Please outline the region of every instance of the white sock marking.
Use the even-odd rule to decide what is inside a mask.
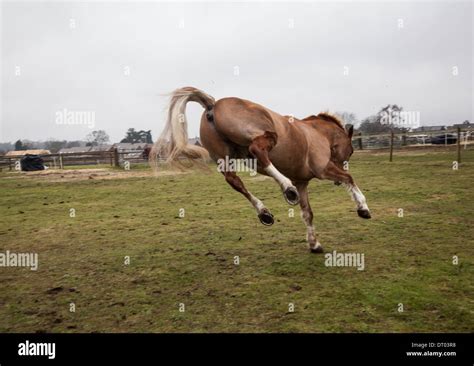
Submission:
[[[270,165],[265,168],[264,167],[265,172],[276,180],[281,187],[284,192],[288,187],[293,187],[293,185],[291,181],[277,170],[274,166],[274,165],[270,163]]]
[[[358,185],[345,185],[348,191],[351,195],[353,200],[356,202],[357,206],[358,209],[367,210],[369,210],[367,205],[365,196],[363,194],[357,186]]]
[[[265,207],[263,203],[256,197],[254,196],[249,192],[249,193],[251,197],[251,202],[254,207],[257,211],[257,213],[260,213]]]

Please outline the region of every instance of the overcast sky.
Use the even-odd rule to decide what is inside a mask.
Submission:
[[[195,86],[216,97],[237,96],[260,103],[280,113],[304,117],[324,110],[353,112],[360,119],[376,113],[383,105],[397,103],[406,110],[419,112],[422,125],[459,123],[467,119],[473,121],[473,2],[384,2],[277,2],[240,2],[228,3],[206,2],[54,2],[38,2],[2,3],[2,103],[0,143],[20,139],[42,140],[52,138],[73,140],[84,138],[92,129],[86,125],[57,124],[57,111],[94,112],[94,129],[105,129],[114,143],[122,138],[128,128],[152,130],[154,139],[163,127],[166,98],[161,95],[183,86]],[[198,135],[201,106],[189,104],[190,137]]]

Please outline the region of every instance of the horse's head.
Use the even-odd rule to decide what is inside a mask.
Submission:
[[[316,116],[312,115],[303,119],[303,121],[315,121],[317,125],[322,125],[323,127],[322,131],[327,136],[330,143],[330,159],[332,163],[341,169],[347,170],[348,166],[347,163],[353,153],[352,138],[354,129],[352,125],[349,124],[345,126],[343,121],[338,117],[326,112],[321,112]],[[340,182],[336,182],[336,184],[340,184]]]
[[[354,150],[352,144],[352,137],[354,129],[352,125],[348,125],[343,129],[346,131],[335,134],[332,146],[331,147],[331,161],[337,166],[342,169],[347,170],[348,168],[348,162]],[[336,185],[342,184],[339,182],[335,182]]]
[[[350,158],[354,151],[352,145],[353,125],[349,125],[344,128],[345,131],[334,135],[334,139],[333,143],[331,147],[331,159],[338,167],[344,168],[344,164],[349,161]]]

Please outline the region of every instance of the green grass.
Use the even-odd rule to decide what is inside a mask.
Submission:
[[[310,196],[320,240],[327,252],[359,252],[365,254],[365,270],[325,267],[323,256],[307,252],[304,227],[296,207],[294,218],[288,215],[289,208],[275,182],[241,174],[248,189],[261,199],[275,216],[275,224],[270,228],[260,224],[253,209],[241,195],[231,189],[217,172],[210,174],[194,173],[159,177],[51,182],[46,179],[28,178],[17,172],[0,174],[1,199],[0,251],[39,253],[39,268],[36,272],[25,268],[0,268],[0,332],[431,332],[472,332],[474,328],[474,226],[473,211],[474,151],[463,151],[463,162],[457,171],[451,170],[454,152],[396,154],[394,162],[389,163],[387,155],[355,154],[351,161],[350,171],[366,196],[373,215],[372,221],[358,218],[354,206],[345,190],[326,181],[313,181],[310,186]],[[76,313],[68,312],[71,301],[76,305]],[[69,208],[76,209],[76,218],[69,217]],[[131,256],[131,265],[124,265],[124,256]],[[459,265],[452,265],[453,255],[459,256]],[[185,313],[178,312],[179,303],[185,303]],[[289,302],[295,305],[294,313],[287,312]],[[185,208],[185,218],[179,218],[179,208]],[[399,207],[404,209],[404,218],[397,217]],[[397,312],[399,302],[404,304],[404,313]],[[240,256],[240,265],[233,264],[234,256]]]

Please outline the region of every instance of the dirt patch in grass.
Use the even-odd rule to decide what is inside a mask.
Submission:
[[[115,169],[98,168],[94,169],[65,170],[51,169],[41,171],[27,172],[21,172],[7,173],[8,175],[4,178],[11,179],[18,179],[18,178],[39,180],[51,182],[67,182],[87,180],[99,180],[122,179],[149,177],[171,176],[175,175],[186,174],[186,172],[172,171],[160,171],[155,173],[150,170],[123,170]]]

